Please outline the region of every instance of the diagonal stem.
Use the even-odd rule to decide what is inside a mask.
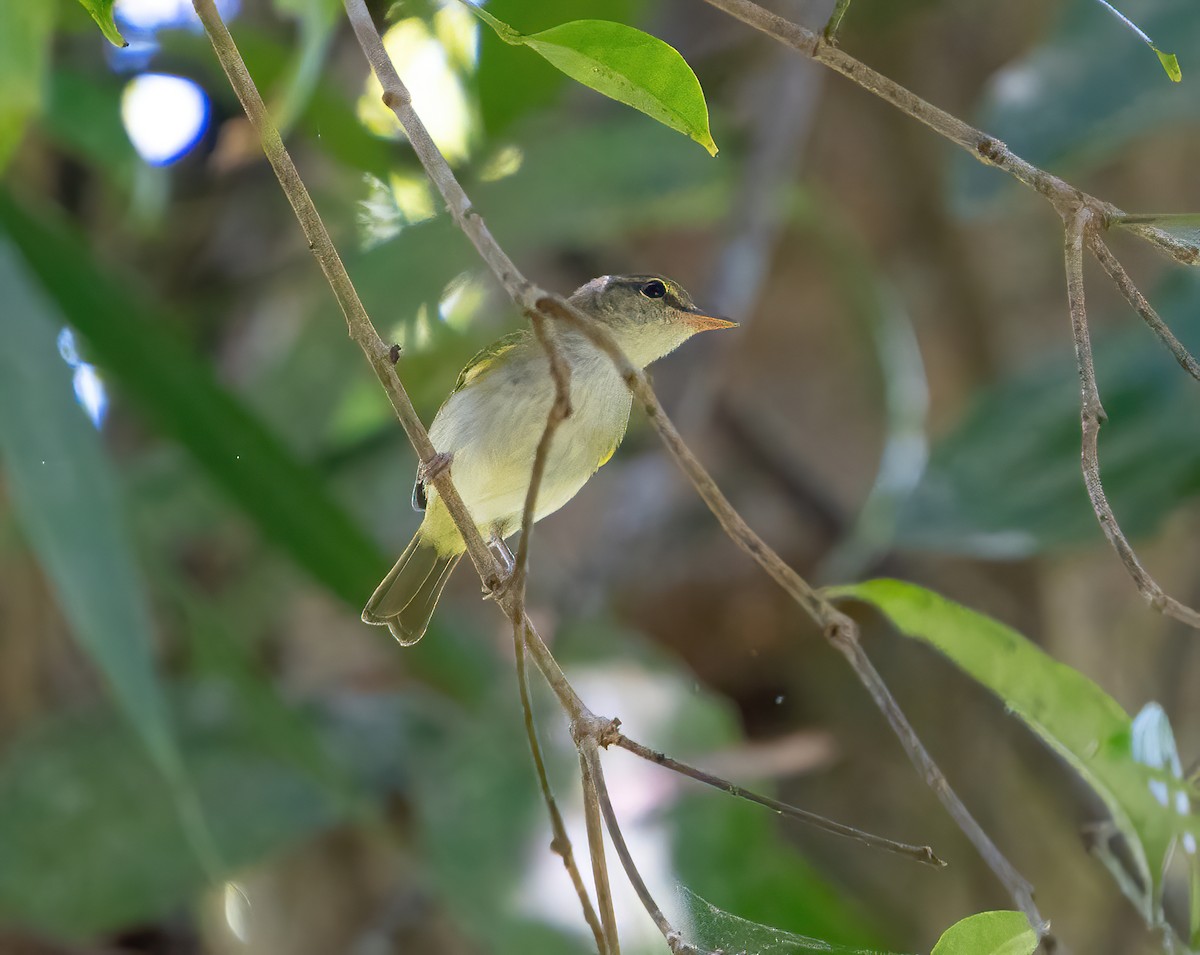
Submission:
[[[825,831],[855,840],[873,848],[905,856],[934,867],[943,867],[947,864],[935,854],[930,846],[917,846],[899,842],[869,833],[786,803],[753,792],[722,778],[667,756],[629,738],[620,733],[614,742],[618,746],[646,760],[731,795],[757,804]]]
[[[1120,262],[1095,231],[1088,231],[1084,237],[1088,247],[1130,305],[1172,354],[1183,369],[1194,378],[1200,381],[1200,364],[1172,332],[1130,277]]]

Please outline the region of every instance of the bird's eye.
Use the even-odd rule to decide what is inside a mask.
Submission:
[[[667,291],[664,283],[657,279],[653,279],[644,284],[641,288],[641,293],[648,298],[655,299],[664,297]]]

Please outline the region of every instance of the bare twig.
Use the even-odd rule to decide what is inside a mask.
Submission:
[[[1121,529],[1108,501],[1101,481],[1098,454],[1098,436],[1101,425],[1107,418],[1102,406],[1096,381],[1085,302],[1083,274],[1083,248],[1086,234],[1093,226],[1093,212],[1082,206],[1073,215],[1065,217],[1065,271],[1073,339],[1081,385],[1082,467],[1087,493],[1105,535],[1134,580],[1139,591],[1155,609],[1200,630],[1200,614],[1166,594],[1142,565]]]
[[[586,825],[593,870],[595,888],[603,926],[605,946],[600,950],[600,955],[619,955],[619,941],[607,868],[598,789],[604,783],[593,774],[593,765],[596,761],[587,757],[589,753],[594,755],[597,745],[594,738],[584,736],[577,739],[583,792]]]
[[[1151,305],[1096,231],[1088,231],[1084,237],[1088,247],[1122,294],[1145,323],[1171,352],[1183,369],[1194,378],[1200,381],[1200,364],[1177,338]]]
[[[605,782],[596,739],[588,739],[583,741],[580,753],[586,779],[590,782],[601,813],[618,856],[625,870],[626,875],[644,907],[674,952],[679,951],[680,933],[676,931],[652,897],[633,860],[619,826]]]
[[[550,785],[534,718],[526,665],[526,645],[524,627],[514,630],[514,644],[516,671],[525,728],[541,792],[550,817],[552,835],[551,850],[560,856],[580,902],[584,917],[594,936],[598,952],[603,953],[605,949],[604,932],[574,857],[572,844],[567,834],[563,819]]]
[[[691,766],[619,734],[615,741],[616,745],[644,759],[734,796],[757,804],[827,832],[853,839],[874,848],[908,857],[934,867],[943,867],[946,863],[936,855],[930,846],[916,846],[877,836],[811,812],[753,792],[715,775]]]

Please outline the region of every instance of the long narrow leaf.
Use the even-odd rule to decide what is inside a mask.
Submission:
[[[249,516],[264,534],[331,591],[354,605],[365,600],[385,565],[384,558],[344,509],[331,497],[318,475],[299,461],[246,408],[217,383],[211,371],[164,329],[170,323],[139,302],[133,293],[96,265],[80,240],[42,214],[36,216],[0,192],[0,229],[6,230],[67,320],[86,338],[91,356],[162,430],[187,448],[212,480]]]

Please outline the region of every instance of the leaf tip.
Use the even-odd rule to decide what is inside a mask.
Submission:
[[[1165,53],[1155,48],[1153,48],[1170,80],[1177,83],[1182,82],[1182,72],[1176,55],[1171,53]]]

